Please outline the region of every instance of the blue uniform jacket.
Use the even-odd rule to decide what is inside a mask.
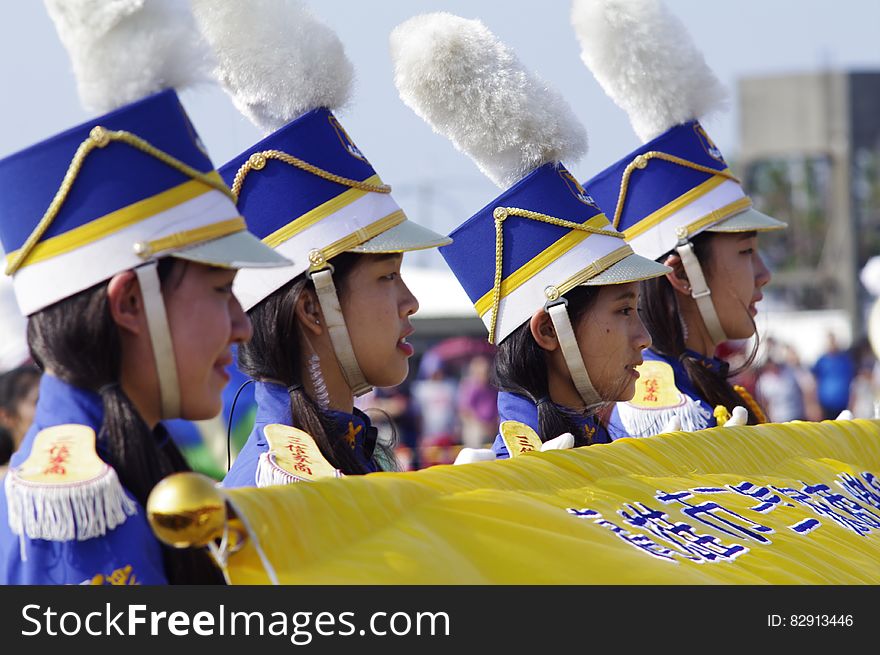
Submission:
[[[78,584],[86,582],[109,584],[166,584],[160,545],[150,529],[143,509],[126,489],[126,494],[137,505],[137,512],[115,528],[108,531],[102,536],[80,541],[52,541],[22,537],[26,560],[22,559],[20,538],[12,532],[8,524],[6,489],[0,490],[0,584]],[[41,429],[68,423],[86,425],[98,432],[103,419],[102,401],[97,394],[74,387],[48,374],[44,374],[41,380],[34,422],[10,463],[10,469],[21,465],[29,455],[36,435]],[[100,440],[96,443],[98,454],[106,461]]]
[[[682,423],[683,429],[702,429],[716,426],[717,422],[713,413],[713,407],[701,398],[690,379],[683,365],[677,358],[667,357],[649,348],[642,352],[644,361],[660,361],[666,363],[673,369],[675,387],[685,398],[685,406],[674,411],[687,412],[687,419],[691,422],[689,426],[683,417]],[[669,417],[667,413],[658,413],[644,423],[644,428],[628,430],[620,416],[621,406],[626,403],[617,403],[610,418],[608,428],[611,439],[631,436],[635,437],[650,436],[662,432]],[[726,375],[728,364],[721,359],[705,357],[692,351],[686,352],[699,360],[703,365],[716,371],[722,375]],[[641,410],[645,417],[652,416],[650,411]],[[625,410],[630,412],[637,411],[631,405]]]
[[[538,421],[537,406],[528,399],[518,394],[507,392],[499,392],[498,399],[499,421],[512,420],[521,422],[531,427],[537,431]],[[606,443],[610,441],[606,430],[595,416],[584,417],[575,413],[571,413],[572,420],[584,430],[584,435],[591,435],[591,443]],[[509,458],[509,453],[500,434],[498,433],[492,447],[497,459],[503,459]]]
[[[257,409],[254,427],[245,445],[240,452],[223,482],[223,486],[230,487],[256,486],[256,473],[260,455],[268,451],[268,444],[262,430],[268,424],[292,425],[290,399],[287,389],[281,385],[267,382],[255,382],[254,391]],[[354,414],[330,411],[339,429],[339,438],[348,438],[357,458],[372,472],[378,471],[379,467],[373,459],[377,433],[366,414],[355,408]]]

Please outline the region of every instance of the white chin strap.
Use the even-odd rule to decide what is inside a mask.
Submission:
[[[693,245],[688,241],[684,240],[679,242],[676,251],[680,258],[691,287],[691,297],[696,301],[697,307],[711,338],[716,345],[728,339],[722,327],[711,297],[711,291],[706,282],[700,263],[693,250]]]
[[[550,315],[564,359],[568,368],[572,381],[586,406],[590,407],[601,403],[602,399],[593,387],[583,360],[570,320],[567,310],[567,301],[563,297],[559,300],[545,305],[545,311]]]
[[[157,262],[153,261],[134,269],[140,286],[154,357],[159,385],[161,404],[161,419],[180,418],[180,390],[175,356],[157,269]]]
[[[335,285],[332,276],[333,268],[327,268],[310,274],[315,287],[318,299],[335,354],[347,383],[355,396],[360,396],[371,390],[372,386],[366,380],[357,361],[341,309]]]

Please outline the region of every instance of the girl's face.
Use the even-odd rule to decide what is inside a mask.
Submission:
[[[360,257],[346,276],[340,292],[340,303],[357,361],[367,381],[377,387],[395,386],[405,379],[409,369],[409,359],[413,353],[413,348],[405,339],[414,331],[408,318],[418,310],[418,302],[402,280],[400,273],[402,254],[388,255],[365,255]]]
[[[165,286],[164,296],[169,328],[171,332],[180,388],[182,418],[193,420],[209,419],[219,414],[222,408],[221,392],[230,379],[226,369],[233,361],[231,345],[249,340],[252,333],[251,323],[232,291],[232,284],[236,271],[187,262],[182,277],[175,269]]]
[[[753,232],[728,234],[716,233],[712,235],[710,243],[710,257],[706,273],[714,305],[723,329],[729,339],[745,339],[751,337],[755,332],[754,318],[757,313],[756,305],[763,297],[761,290],[771,279],[771,274],[764,264],[757,247],[757,234]]]
[[[593,304],[577,325],[575,332],[583,360],[593,386],[602,399],[608,401],[630,401],[635,393],[635,384],[639,375],[634,369],[642,363],[642,350],[651,345],[651,339],[637,312],[639,293],[639,282],[602,286]]]

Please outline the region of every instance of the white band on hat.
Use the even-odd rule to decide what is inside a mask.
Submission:
[[[307,213],[294,219],[284,228],[265,238],[262,241],[295,264],[291,266],[269,269],[244,269],[235,278],[233,289],[244,310],[248,311],[285,284],[308,269],[310,252],[316,248],[326,252],[330,246],[355,235],[352,245],[357,245],[375,236],[370,228],[380,221],[399,214],[401,209],[389,194],[371,193],[355,189],[350,189]],[[336,253],[326,255],[328,259]],[[402,214],[398,222],[403,220]]]
[[[603,401],[592,385],[573,330],[567,310],[567,302],[563,300],[545,306],[545,311],[550,315],[564,359],[568,368],[571,378],[581,398],[587,407],[595,406]]]
[[[334,351],[346,381],[355,396],[363,395],[372,389],[372,385],[367,382],[357,361],[345,322],[338,296],[332,276],[332,269],[327,268],[309,274],[314,284]]]
[[[684,228],[688,237],[694,235],[746,209],[751,203],[739,183],[732,180],[716,176],[690,192],[691,197],[683,196],[688,202],[674,201],[643,218],[630,228],[623,230],[624,236],[635,252],[647,258],[656,260],[673,248],[679,240],[679,232]]]
[[[145,261],[134,249],[135,244],[158,240],[183,231],[203,228],[212,224],[237,218],[241,215],[230,199],[215,189],[208,190],[157,213],[114,229],[107,227],[98,239],[82,244],[77,244],[69,250],[53,257],[23,266],[14,275],[13,284],[17,300],[23,314],[27,316],[103,281],[122,271],[133,269]],[[169,196],[175,196],[173,189]]]
[[[156,368],[161,402],[161,419],[180,418],[180,390],[177,372],[177,366],[159,278],[157,270],[157,262],[152,261],[134,269],[140,286]]]
[[[545,291],[548,284],[559,286],[587,267],[590,263],[602,259],[624,245],[620,239],[599,235],[591,235],[571,249],[546,261],[539,269],[514,289],[502,295],[499,304],[495,332],[495,340],[498,344],[531,317],[535,310],[543,305],[547,300]],[[491,306],[481,311],[477,310],[487,328],[491,325],[492,313]],[[507,279],[502,284],[507,285]]]
[[[691,242],[685,241],[676,246],[676,251],[680,258],[691,287],[691,297],[696,301],[697,307],[711,338],[716,345],[728,339],[722,327],[711,296],[711,292],[706,281],[699,261],[694,252]]]

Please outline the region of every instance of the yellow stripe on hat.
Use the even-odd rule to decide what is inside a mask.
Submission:
[[[216,239],[246,230],[247,226],[243,217],[229,219],[208,224],[195,228],[167,235],[151,241],[141,243],[142,247],[138,253],[141,257],[145,258],[167,251],[176,250],[200,243]]]
[[[274,232],[261,239],[268,246],[275,248],[290,239],[297,234],[309,228],[371,192],[369,191],[355,188],[351,188],[296,218]],[[377,174],[363,180],[363,184],[370,184],[379,185],[383,183]]]
[[[131,204],[61,234],[37,243],[20,266],[26,266],[50,259],[82,247],[211,191],[212,187],[199,180],[193,179],[150,197]],[[218,172],[212,171],[205,174],[206,178],[222,185],[223,181]],[[15,259],[19,250],[7,253],[7,263]]]
[[[690,236],[745,210],[752,206],[752,200],[748,197],[743,197],[711,212],[686,226],[687,235]]]
[[[729,179],[725,176],[715,175],[642,219],[629,228],[623,231],[625,239],[629,241],[656,226],[677,212],[718,187]]]
[[[406,218],[403,210],[399,209],[371,223],[319,250],[317,255],[313,253],[310,254],[310,268],[315,271],[324,267],[329,259],[367,241],[392,228],[404,222]]]
[[[591,236],[592,232],[572,230],[501,281],[499,298],[504,298],[521,286],[551,263],[568,252]],[[492,308],[494,290],[490,288],[474,305],[478,315],[482,316]],[[603,214],[598,214],[582,224],[591,228],[603,228],[610,225],[607,217]]]

